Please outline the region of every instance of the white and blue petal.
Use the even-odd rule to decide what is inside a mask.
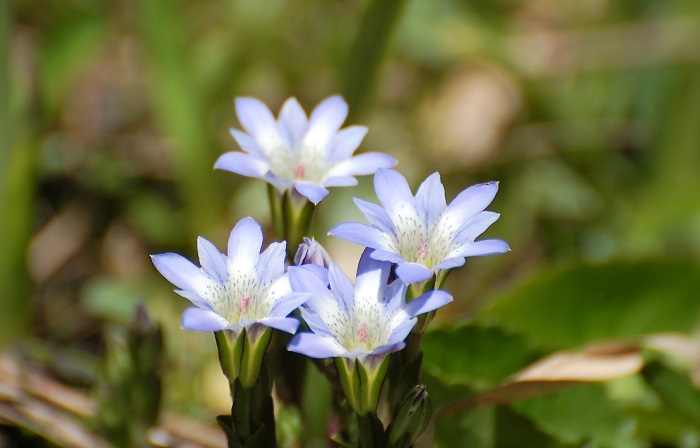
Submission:
[[[257,274],[260,284],[265,285],[269,285],[275,280],[283,275],[285,270],[286,244],[286,240],[278,243],[272,243],[260,254],[257,266]]]
[[[215,280],[222,283],[228,277],[227,264],[227,260],[226,256],[219,252],[214,245],[203,237],[198,237],[197,242],[197,247],[200,263],[203,269]]]
[[[322,182],[322,187],[343,187],[354,186],[358,184],[358,182],[356,178],[352,176],[340,176],[336,177],[330,177]]]
[[[230,269],[238,269],[248,271],[256,266],[260,257],[260,251],[263,240],[262,230],[259,224],[249,216],[242,219],[235,225],[230,234],[228,242],[228,256],[230,264]]]
[[[458,194],[452,202],[448,206],[441,219],[441,225],[446,225],[446,221],[460,225],[464,223],[469,219],[481,212],[493,201],[498,190],[498,182],[487,182],[489,183],[478,184],[470,187]]]
[[[255,98],[242,97],[235,99],[235,105],[236,111],[239,121],[243,127],[255,140],[262,149],[269,155],[269,153],[266,149],[282,146],[288,144],[287,139],[281,134],[276,120],[266,105]]]
[[[279,116],[279,123],[287,134],[293,147],[297,147],[306,132],[308,124],[308,120],[306,114],[303,109],[295,98],[289,98],[282,106]]]
[[[376,173],[377,169],[393,167],[398,162],[395,158],[386,154],[373,152],[358,155],[339,162],[332,167],[326,174],[329,177],[365,175]]]
[[[345,354],[346,350],[332,337],[326,337],[312,333],[304,332],[295,335],[290,342],[288,346],[288,350],[305,355],[312,358],[321,359],[339,357]]]
[[[188,308],[183,312],[181,324],[182,329],[205,332],[213,332],[220,331],[230,326],[229,322],[213,311],[206,309],[195,307]]]
[[[245,176],[250,177],[262,178],[270,169],[268,162],[254,157],[248,154],[237,152],[228,152],[219,157],[215,163],[214,168],[228,171]]]
[[[185,258],[180,255],[172,253],[167,253],[150,256],[154,265],[164,278],[177,287],[183,290],[192,292],[202,298],[207,298],[208,290],[212,286],[213,280],[201,269]]]
[[[405,262],[399,264],[396,268],[396,275],[406,284],[411,284],[425,281],[431,278],[434,271],[419,263],[409,262]]]
[[[416,206],[426,218],[428,229],[434,224],[447,207],[444,188],[440,180],[440,175],[436,172],[427,178],[420,186],[416,194]]]
[[[449,254],[450,257],[466,257],[483,256],[507,253],[511,250],[509,246],[505,241],[498,239],[491,239],[487,240],[482,240],[463,245]]]
[[[330,143],[328,162],[332,163],[346,159],[352,156],[355,151],[359,146],[367,133],[368,129],[364,126],[350,126],[350,127],[340,130],[334,137]]]
[[[259,159],[266,160],[266,155],[264,149],[260,147],[253,137],[243,132],[231,128],[229,131],[231,135],[236,141],[243,151]]]
[[[341,96],[337,95],[328,98],[319,103],[313,111],[309,120],[308,129],[301,142],[301,147],[313,150],[318,150],[318,148],[326,148],[345,120],[348,113],[348,105]]]
[[[297,330],[299,325],[299,321],[294,318],[268,317],[260,319],[256,322],[272,328],[292,334],[294,334]]]
[[[422,295],[408,303],[403,310],[406,314],[412,317],[433,311],[444,306],[453,300],[452,296],[448,293],[442,290],[433,290]]]
[[[338,224],[329,231],[329,235],[367,247],[375,249],[391,249],[391,245],[387,235],[380,230],[364,224],[347,222]]]
[[[297,192],[308,199],[311,203],[317,204],[329,194],[329,191],[325,188],[315,183],[308,181],[295,181],[294,185]]]
[[[394,225],[386,211],[381,207],[358,198],[352,198],[358,208],[370,222],[374,226],[382,232],[393,235],[395,235],[394,230]]]
[[[374,179],[375,192],[388,215],[395,225],[407,216],[412,217],[416,216],[415,202],[409,186],[405,178],[396,171],[387,169],[379,169],[376,173]]]

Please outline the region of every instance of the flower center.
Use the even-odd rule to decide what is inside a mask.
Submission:
[[[239,304],[240,314],[244,314],[248,311],[250,304],[250,298],[248,297],[241,297],[238,302]]]
[[[368,333],[366,324],[362,324],[357,330],[357,335],[361,343],[365,343],[367,341]]]
[[[295,166],[293,170],[293,174],[295,179],[302,179],[304,178],[306,169],[304,165],[300,163]]]
[[[417,251],[415,255],[416,259],[422,259],[424,260],[429,256],[430,252],[430,246],[422,236],[419,236],[419,242]]]

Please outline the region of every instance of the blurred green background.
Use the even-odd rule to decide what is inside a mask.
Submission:
[[[433,171],[440,171],[449,199],[470,184],[500,179],[500,193],[490,208],[503,216],[485,235],[509,241],[511,254],[471,260],[446,282],[456,301],[439,317],[426,341],[426,379],[438,405],[457,395],[491,388],[541,355],[605,340],[635,340],[644,335],[672,332],[686,335],[696,356],[700,293],[700,8],[698,0],[296,0],[16,0],[0,2],[0,343],[24,346],[34,361],[76,387],[90,388],[107,347],[105,334],[130,322],[136,303],[143,298],[152,318],[162,324],[165,336],[163,410],[207,421],[230,405],[211,335],[180,331],[179,317],[186,304],[154,270],[147,255],[173,250],[194,258],[196,237],[201,234],[222,248],[232,224],[247,215],[270,227],[264,183],[211,169],[218,155],[237,148],[227,129],[238,126],[231,101],[237,96],[254,96],[266,102],[276,114],[285,98],[295,95],[308,111],[323,98],[341,92],[350,104],[349,124],[364,124],[371,129],[359,151],[382,151],[399,158],[398,170],[415,186]],[[642,373],[621,383],[589,385],[515,405],[466,412],[437,428],[439,446],[700,446],[700,399],[691,379],[699,365],[649,364]],[[313,234],[349,272],[353,272],[360,248],[324,236],[338,221],[363,220],[350,201],[353,195],[376,202],[369,177],[352,189],[337,188],[320,204]],[[311,397],[310,422],[320,421],[324,406]],[[323,447],[323,427],[312,427],[309,439]]]

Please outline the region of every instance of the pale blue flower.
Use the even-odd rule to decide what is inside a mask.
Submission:
[[[283,193],[292,188],[315,204],[322,200],[328,193],[327,187],[356,185],[357,181],[354,176],[372,174],[379,168],[390,168],[398,162],[393,157],[380,153],[366,153],[352,157],[354,153],[366,134],[367,128],[363,126],[352,126],[340,129],[347,116],[348,104],[339,96],[332,96],[321,102],[314,110],[309,118],[294,97],[284,103],[276,120],[265,104],[254,98],[236,98],[235,105],[237,116],[246,133],[231,128],[231,134],[244,152],[231,152],[221,155],[214,167],[246,176],[264,179]]]
[[[260,324],[294,334],[298,326],[298,320],[286,317],[304,302],[308,295],[292,291],[285,269],[285,255],[286,243],[273,243],[261,254],[263,235],[260,225],[249,216],[239,221],[232,230],[228,242],[228,256],[219,252],[214,245],[202,237],[198,238],[198,251],[201,268],[180,255],[172,253],[153,255],[152,260],[157,270],[178,289],[174,291],[196,305],[185,310],[182,317],[182,328],[190,330],[212,332],[223,330],[231,330],[236,333],[255,324]]]
[[[472,186],[462,192],[447,206],[444,189],[438,173],[431,175],[422,183],[414,197],[405,178],[396,171],[381,169],[375,174],[374,183],[376,193],[383,207],[355,198],[355,203],[372,225],[353,223],[342,223],[334,227],[329,234],[373,249],[372,258],[397,263],[396,275],[404,282],[408,284],[429,280],[434,273],[464,265],[466,257],[500,254],[509,251],[509,246],[505,241],[498,239],[474,240],[499,218],[500,214],[484,210],[493,201],[498,189],[498,182],[491,182]]]
[[[310,297],[300,309],[303,318],[312,332],[302,332],[294,336],[288,347],[289,350],[320,359],[338,357],[363,360],[370,355],[379,357],[402,349],[405,345],[404,340],[417,322],[417,315],[432,311],[452,301],[452,297],[444,291],[436,290],[425,294],[406,304],[405,299],[407,285],[397,280],[388,285],[391,263],[375,260],[369,256],[370,250],[366,250],[359,262],[355,286],[336,264],[332,264],[327,271],[313,264],[289,268],[290,281],[294,291],[310,294]]]

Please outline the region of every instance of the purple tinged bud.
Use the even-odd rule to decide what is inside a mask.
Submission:
[[[332,260],[330,256],[323,246],[317,242],[312,237],[311,239],[304,237],[304,241],[300,246],[294,258],[294,264],[298,266],[309,264],[318,265],[328,269],[332,263]]]

